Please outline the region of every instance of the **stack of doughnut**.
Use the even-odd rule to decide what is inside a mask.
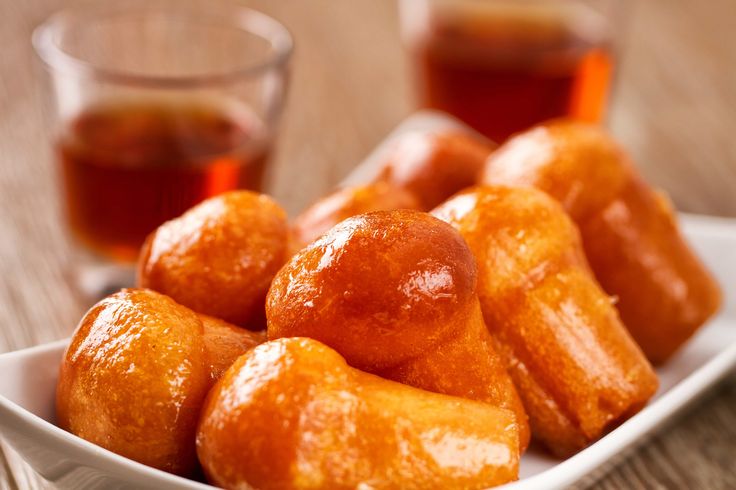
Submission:
[[[639,411],[655,393],[659,382],[651,365],[665,362],[719,309],[720,288],[684,241],[667,199],[644,182],[623,150],[599,128],[569,121],[552,121],[519,134],[500,147],[462,130],[411,132],[394,141],[377,180],[362,186],[341,189],[321,199],[290,223],[283,210],[271,197],[240,190],[209,199],[152,232],[140,254],[137,289],[123,289],[94,305],[82,319],[62,360],[57,391],[58,424],[72,433],[116,453],[167,472],[205,480],[226,489],[401,488],[486,488],[517,480],[521,456],[533,439],[557,458],[567,457],[590,445]]]

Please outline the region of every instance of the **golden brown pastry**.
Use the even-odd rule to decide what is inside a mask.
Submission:
[[[557,456],[567,456],[589,444],[639,410],[657,390],[657,379],[651,367],[620,321],[610,299],[600,288],[588,269],[576,227],[558,203],[540,191],[530,188],[478,187],[460,193],[433,211],[434,215],[448,222],[458,230],[475,254],[479,267],[478,294],[486,323],[497,343],[529,416],[533,434]]]
[[[199,314],[199,318],[203,325],[204,341],[208,356],[211,375],[214,380],[219,379],[222,375],[239,356],[266,340],[265,332],[253,332],[236,326],[219,319],[205,315]]]
[[[516,136],[494,153],[488,161],[481,181],[488,184],[529,185],[543,190],[561,202],[580,228],[584,248],[593,271],[605,290],[617,298],[617,307],[624,323],[650,360],[655,363],[663,363],[686,342],[703,323],[717,311],[722,298],[717,283],[691,250],[680,233],[671,205],[665,195],[654,190],[643,181],[622,149],[598,127],[576,122],[560,120],[541,125]]]
[[[261,329],[264,325],[264,298],[274,274],[282,266],[289,254],[288,245],[289,233],[285,211],[268,196],[246,191],[234,191],[208,199],[188,211],[180,217],[163,224],[149,237],[143,247],[139,263],[138,286],[156,290],[170,296],[178,302],[195,310],[253,330]]]
[[[312,339],[290,338],[265,343],[241,357],[215,386],[207,400],[197,434],[198,455],[209,480],[225,489],[248,488],[268,489],[445,488],[482,489],[516,480],[518,472],[518,430],[513,413],[487,404],[423,391],[350,368],[337,352]]]
[[[238,357],[260,341],[258,335],[209,318],[200,319],[197,314],[161,294],[148,290],[127,289],[106,298],[94,306],[82,319],[62,360],[57,389],[57,418],[59,426],[89,441],[126,457],[169,472],[185,475],[191,474],[196,467],[194,440],[196,425],[204,398],[216,378]]]
[[[382,172],[379,178],[395,186],[413,193],[418,199],[423,210],[430,210],[455,193],[475,183],[486,159],[495,146],[488,140],[459,131],[414,131],[401,135],[393,144]]]
[[[522,448],[526,447],[529,437],[526,415],[484,323],[476,291],[477,270],[473,256],[461,237],[452,227],[425,213],[407,210],[370,212],[345,220],[293,257],[275,277],[267,298],[268,339],[299,336],[314,338],[337,350],[354,367],[397,381],[431,391],[485,401],[513,411],[518,417]]]
[[[366,185],[340,189],[319,200],[299,215],[294,221],[292,229],[297,251],[316,239],[342,220],[356,215],[379,210],[414,209],[419,209],[420,205],[416,198],[406,190],[395,187],[385,182],[377,182]]]

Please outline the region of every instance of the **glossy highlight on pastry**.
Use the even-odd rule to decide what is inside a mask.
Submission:
[[[527,417],[484,323],[476,292],[477,270],[474,257],[460,235],[449,225],[425,213],[407,210],[370,212],[345,220],[293,257],[276,275],[267,298],[268,338],[311,337],[337,350],[353,367],[426,390],[484,401],[512,410],[517,416],[524,449],[529,439]]]
[[[315,340],[304,338],[286,338],[264,343],[240,358],[214,387],[206,402],[197,435],[198,454],[209,480],[227,489],[244,488],[273,489],[434,488],[483,489],[517,479],[519,454],[517,425],[513,413],[487,404],[428,392],[383,379],[350,367],[338,353]]]
[[[478,263],[478,294],[486,323],[497,343],[530,418],[533,435],[557,456],[568,456],[586,446],[641,409],[656,391],[658,383],[655,373],[620,321],[610,299],[599,287],[588,268],[580,242],[578,230],[557,202],[540,191],[530,188],[476,187],[460,193],[433,211],[434,215],[448,222],[459,231],[475,255]]]
[[[625,151],[599,127],[577,122],[558,120],[537,126],[514,137],[490,156],[480,182],[490,184],[535,186],[560,201],[579,227],[587,257],[598,280],[606,291],[617,298],[617,307],[624,323],[650,360],[655,363],[664,363],[718,310],[721,299],[720,289],[712,276],[692,251],[680,232],[673,209],[666,196],[650,187],[639,175]]]

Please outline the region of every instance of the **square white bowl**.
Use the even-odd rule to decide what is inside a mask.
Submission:
[[[717,277],[724,290],[725,304],[718,316],[708,323],[683,350],[657,371],[660,379],[660,390],[646,408],[591,446],[562,462],[533,447],[522,457],[520,481],[501,487],[510,490],[554,489],[590,483],[622,458],[628,450],[643,442],[648,434],[667,421],[678,411],[712,387],[736,366],[736,280],[736,220],[681,215],[685,233],[696,250]],[[81,439],[55,426],[54,401],[59,363],[68,340],[64,340],[32,348],[0,355],[0,433],[40,475],[61,488],[110,489],[212,489],[209,485],[168,474],[117,455]],[[445,116],[434,113],[421,113],[406,120],[386,141],[403,132],[417,128],[458,127],[459,123]],[[376,171],[376,165],[386,148],[384,143],[345,181],[352,183],[364,182]]]

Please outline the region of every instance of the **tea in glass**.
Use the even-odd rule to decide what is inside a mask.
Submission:
[[[133,283],[133,266],[145,237],[163,222],[177,216],[208,197],[234,189],[262,190],[288,83],[288,65],[294,43],[287,29],[271,17],[233,2],[161,0],[127,0],[123,2],[80,3],[54,15],[34,32],[33,45],[48,71],[56,107],[57,122],[53,144],[57,159],[67,226],[75,254],[71,272],[81,290],[93,297]]]
[[[236,103],[226,106],[187,103],[176,105],[142,103],[137,105],[115,104],[87,109],[69,122],[60,134],[57,146],[70,229],[74,237],[97,254],[122,261],[135,261],[139,249],[148,234],[163,222],[178,216],[206,198],[235,189],[261,190],[265,165],[270,152],[269,141],[262,122],[245,110],[235,112]]]
[[[591,122],[600,122],[604,119],[615,62],[607,19],[586,2],[570,0],[524,1],[511,2],[498,0],[481,1],[405,0],[402,4],[402,18],[416,74],[416,84],[420,106],[447,111],[499,143],[514,133],[547,119],[564,116]]]

